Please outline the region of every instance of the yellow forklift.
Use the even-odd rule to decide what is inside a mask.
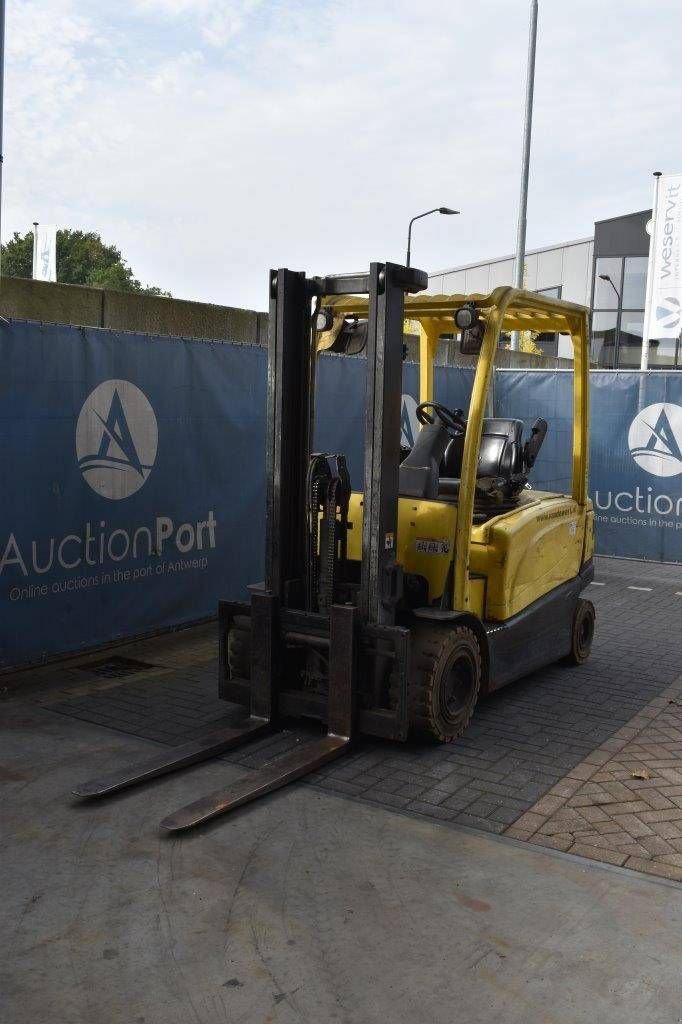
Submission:
[[[588,436],[588,314],[585,307],[504,286],[484,295],[424,295],[428,275],[414,268],[374,262],[367,274],[310,278],[285,269],[270,272],[265,580],[251,587],[250,602],[219,602],[220,696],[247,709],[241,722],[144,762],[77,787],[78,797],[102,796],[228,751],[297,717],[322,720],[327,732],[165,818],[160,827],[172,832],[190,828],[308,774],[348,750],[359,733],[403,741],[411,734],[442,742],[452,741],[467,726],[478,698],[558,659],[577,666],[588,658],[594,631],[594,608],[581,594],[593,577],[593,510],[586,493]],[[533,490],[528,480],[550,424],[539,418],[527,429],[520,420],[485,417],[495,358],[503,331],[561,332],[571,336],[575,356],[571,494]],[[366,354],[363,491],[353,492],[345,456],[314,451],[315,377],[318,354],[326,351]],[[441,336],[459,336],[461,351],[476,357],[469,410],[450,409],[434,400],[434,363]],[[420,324],[419,433],[411,450],[400,449],[400,431],[405,319]]]

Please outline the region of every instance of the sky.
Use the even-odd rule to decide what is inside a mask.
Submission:
[[[413,228],[412,264],[430,272],[514,252],[518,206],[529,0],[101,0],[7,0],[2,238],[30,230],[33,220],[96,232],[119,247],[141,281],[170,290],[173,296],[257,309],[267,309],[267,270],[281,265],[315,274],[360,271],[372,261],[404,261],[408,219],[440,204],[461,209],[460,217],[428,217]],[[527,242],[528,249],[592,235],[594,221],[650,207],[653,171],[682,172],[681,94],[679,68],[682,4],[670,0],[540,0]]]

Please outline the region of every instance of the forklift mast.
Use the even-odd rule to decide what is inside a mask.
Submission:
[[[362,572],[357,607],[362,622],[393,626],[401,585],[400,569],[394,557],[397,522],[400,419],[401,414],[404,296],[425,289],[428,280],[425,272],[392,264],[372,263],[368,274],[312,278],[284,269],[271,272],[268,350],[268,409],[265,574],[265,590],[284,608],[313,612],[308,582],[309,563],[306,527],[309,519],[308,471],[313,449],[316,351],[311,330],[312,304],[326,296],[368,294],[367,371],[364,422],[364,499]]]
[[[160,827],[167,832],[182,831],[230,811],[311,772],[346,752],[358,730],[404,740],[408,731],[409,630],[395,625],[395,609],[401,595],[402,572],[395,558],[398,506],[399,446],[405,294],[425,290],[428,282],[426,272],[389,263],[372,263],[368,274],[313,278],[285,269],[270,272],[268,363],[266,536],[264,583],[251,586],[251,603],[220,601],[218,611],[220,646],[219,696],[247,707],[244,720],[138,764],[79,785],[73,792],[83,798],[101,797],[224,753],[280,726],[283,716],[312,716],[326,721],[326,735],[293,748],[290,752],[166,817]],[[363,554],[360,582],[334,578],[344,565],[350,481],[343,455],[313,454],[316,344],[312,318],[324,296],[368,296],[367,371],[364,428],[365,432]],[[250,618],[249,679],[233,679],[227,671],[227,639],[231,628],[242,616]],[[292,687],[289,668],[292,657],[303,663],[318,656],[327,666],[323,687]],[[397,687],[397,706],[393,710],[380,706],[379,694],[393,665]],[[358,678],[361,670],[372,699],[358,708]]]

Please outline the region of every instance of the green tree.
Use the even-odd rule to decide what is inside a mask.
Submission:
[[[65,229],[57,231],[57,282],[170,297],[170,293],[155,286],[143,286],[115,246],[105,244],[98,233]],[[1,251],[2,276],[32,278],[33,240],[33,231],[22,236],[17,231]]]

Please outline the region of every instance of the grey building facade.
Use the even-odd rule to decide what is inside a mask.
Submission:
[[[527,252],[524,269],[525,285],[528,290],[555,296],[587,306],[592,312],[592,364],[600,368],[633,369],[640,367],[647,270],[650,238],[646,228],[652,212],[648,210],[596,222],[594,236]],[[429,290],[433,293],[487,293],[500,285],[510,284],[514,277],[514,257],[510,255],[440,271],[430,275]],[[682,345],[679,338],[676,342],[651,339],[649,364],[651,369],[682,369]],[[549,356],[572,359],[572,348],[568,336],[540,335],[534,342]]]

